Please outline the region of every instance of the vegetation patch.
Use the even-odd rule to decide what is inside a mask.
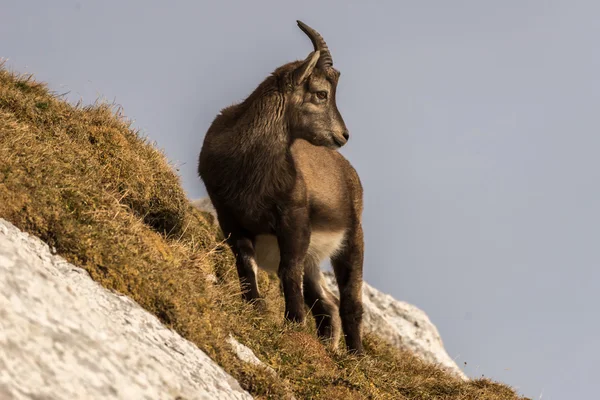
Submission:
[[[131,127],[119,108],[99,103],[91,106],[71,105],[28,76],[15,75],[0,65],[0,217],[43,240],[69,261],[86,269],[95,280],[106,287],[129,296],[167,325],[198,346],[240,382],[241,386],[257,398],[288,398],[293,393],[296,398],[335,399],[520,399],[510,387],[484,379],[464,382],[370,335],[365,338],[366,356],[358,358],[326,350],[316,338],[313,322],[300,327],[283,321],[283,303],[277,278],[260,272],[260,285],[267,298],[268,311],[261,315],[241,301],[237,276],[232,255],[224,244],[222,235],[211,223],[211,216],[197,211],[190,204],[173,169],[163,154]],[[264,369],[241,362],[235,355],[226,340],[230,332],[262,360],[276,370],[277,378]]]

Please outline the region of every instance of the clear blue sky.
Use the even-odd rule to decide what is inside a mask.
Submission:
[[[366,280],[376,287],[425,310],[438,327],[448,351],[472,378],[483,375],[509,383],[535,399],[595,398],[600,367],[600,323],[598,319],[600,263],[600,51],[600,3],[592,1],[401,1],[255,2],[141,1],[54,1],[0,0],[0,57],[9,58],[8,67],[21,72],[31,72],[70,99],[91,102],[100,96],[123,105],[126,114],[177,163],[185,188],[192,199],[206,194],[194,170],[204,133],[220,109],[247,96],[260,81],[282,63],[306,57],[312,44],[294,23],[299,18],[320,31],[327,40],[337,68],[342,71],[337,102],[351,133],[351,140],[342,151],[356,167],[365,186]]]

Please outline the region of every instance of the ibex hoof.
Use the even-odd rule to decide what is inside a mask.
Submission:
[[[357,346],[348,346],[347,349],[348,354],[355,356],[360,356],[364,355],[364,350],[362,344],[361,344]]]
[[[304,313],[300,312],[296,312],[286,311],[285,316],[286,320],[290,322],[300,324],[304,324],[306,319],[306,315]]]
[[[267,306],[266,302],[264,298],[256,298],[250,301],[252,305],[259,313],[263,314],[267,312]]]

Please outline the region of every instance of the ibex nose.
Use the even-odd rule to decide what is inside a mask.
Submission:
[[[347,142],[349,138],[349,132],[346,130],[345,130],[342,135],[343,135],[344,138]]]

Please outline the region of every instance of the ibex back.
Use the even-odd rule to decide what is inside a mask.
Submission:
[[[257,266],[278,273],[285,298],[285,317],[290,321],[304,322],[306,317],[305,303],[315,318],[319,336],[335,348],[339,341],[342,327],[348,350],[361,354],[363,235],[361,224],[362,206],[362,187],[357,173],[347,160],[336,150],[347,142],[349,134],[336,104],[336,89],[340,74],[333,66],[333,61],[324,39],[314,30],[298,20],[298,25],[312,41],[314,49],[305,60],[288,63],[278,68],[257,87],[245,101],[222,110],[208,130],[200,154],[198,171],[217,213],[219,223],[234,254],[244,299],[259,304],[263,301],[257,283]],[[339,288],[339,300],[326,288],[320,265],[325,258],[330,258]]]

